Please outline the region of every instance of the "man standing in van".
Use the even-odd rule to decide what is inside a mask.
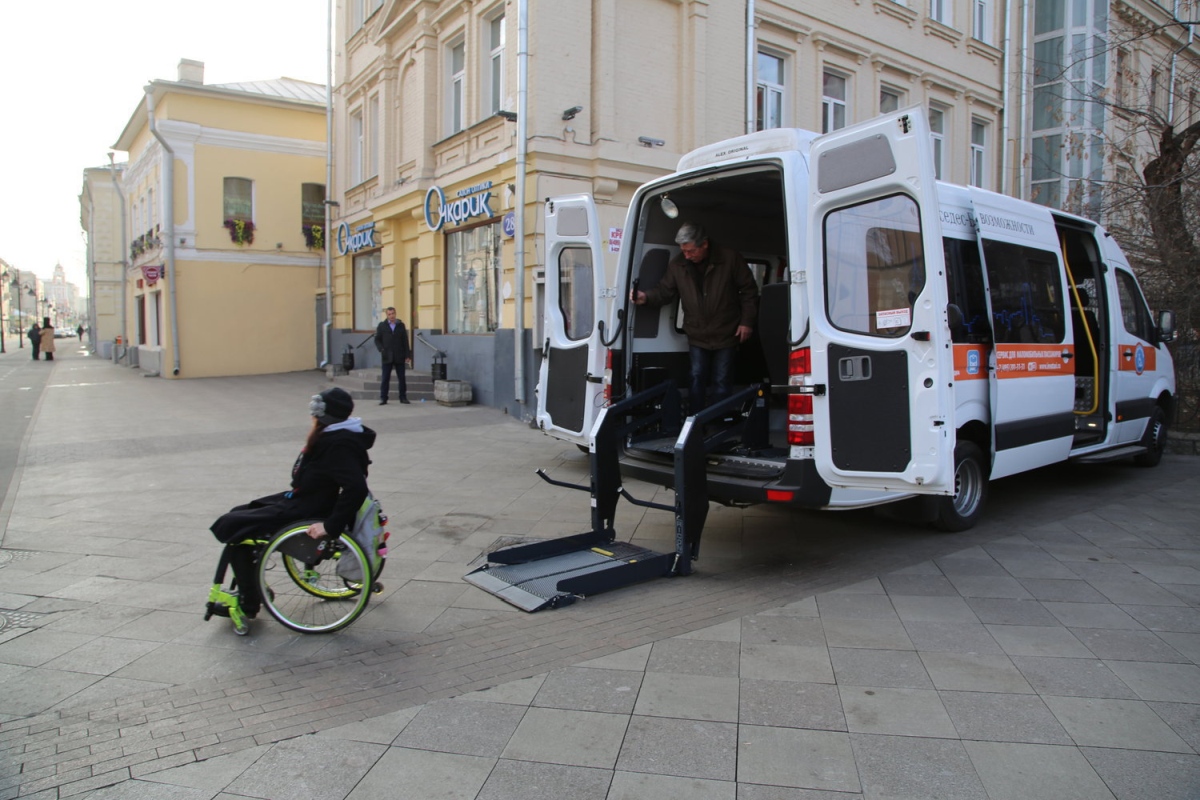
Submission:
[[[669,263],[665,274],[659,284],[648,291],[631,292],[631,299],[636,305],[664,306],[679,298],[684,312],[683,328],[689,343],[690,367],[689,407],[692,414],[729,396],[733,364],[737,347],[751,336],[757,315],[758,293],[755,279],[741,255],[731,248],[710,241],[702,225],[685,221],[674,238],[681,251]]]

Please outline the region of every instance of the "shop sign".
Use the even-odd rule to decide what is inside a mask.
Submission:
[[[142,265],[141,269],[144,279],[149,286],[154,286],[160,278],[165,275],[165,265]]]
[[[438,231],[448,222],[452,226],[460,224],[474,217],[480,216],[493,217],[494,213],[490,206],[492,195],[491,190],[493,183],[489,180],[458,191],[454,200],[447,202],[444,191],[438,186],[431,187],[427,192],[424,205],[425,220],[432,231]]]
[[[336,234],[336,241],[339,255],[343,255],[377,247],[375,238],[375,221],[358,224],[352,231],[348,223],[344,222],[339,224]]]

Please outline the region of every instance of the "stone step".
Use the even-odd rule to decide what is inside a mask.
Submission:
[[[344,389],[356,400],[369,399],[378,399],[380,392],[380,369],[357,369],[345,374],[330,376],[331,383]],[[425,401],[433,402],[435,398],[433,381],[429,373],[406,370],[407,395],[410,401],[415,402]],[[395,402],[399,397],[396,386],[396,379],[393,374],[390,384],[389,400]]]

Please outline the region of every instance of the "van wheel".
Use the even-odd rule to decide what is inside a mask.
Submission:
[[[1141,467],[1153,467],[1158,465],[1164,452],[1167,439],[1168,429],[1166,415],[1161,407],[1156,407],[1151,417],[1141,443],[1147,450],[1133,458],[1134,463]]]
[[[976,444],[966,441],[955,444],[955,494],[951,497],[938,497],[936,518],[933,524],[937,529],[948,532],[961,532],[972,528],[980,517],[987,497],[988,481],[982,452]]]

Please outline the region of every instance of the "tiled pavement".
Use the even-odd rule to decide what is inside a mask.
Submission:
[[[323,379],[317,374],[180,382],[154,380],[68,351],[54,366],[0,361],[3,382],[25,382],[41,393],[0,518],[5,527],[0,562],[0,798],[523,798],[723,798],[749,800],[884,798],[1194,798],[1200,796],[1200,532],[1200,462],[1169,456],[1158,469],[1059,468],[996,483],[987,521],[965,536],[947,537],[868,514],[790,514],[773,509],[713,509],[696,575],[598,596],[562,610],[525,616],[460,581],[467,563],[499,538],[573,533],[587,528],[587,495],[544,485],[532,475],[536,467],[582,482],[586,466],[578,452],[485,408],[360,408],[380,437],[370,480],[392,516],[394,542],[383,596],[354,627],[333,636],[303,638],[263,618],[245,640],[197,614],[217,551],[206,525],[227,506],[277,487],[303,433],[305,397]],[[669,546],[671,516],[622,504],[616,529],[646,546]]]

